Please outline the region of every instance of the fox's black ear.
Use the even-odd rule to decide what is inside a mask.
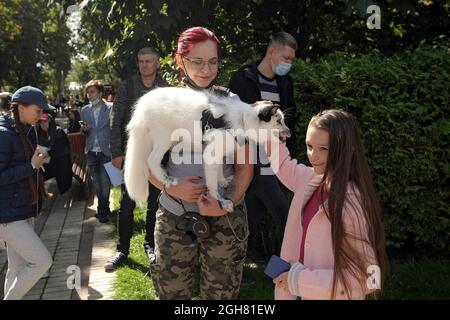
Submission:
[[[272,116],[274,116],[279,108],[279,106],[275,104],[264,107],[259,113],[258,116],[261,121],[270,122]]]
[[[271,107],[270,105],[271,109],[270,111],[272,116],[275,115],[280,108],[280,106],[276,104],[273,104]]]

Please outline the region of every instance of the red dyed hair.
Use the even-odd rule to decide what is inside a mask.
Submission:
[[[193,27],[183,31],[179,36],[177,45],[176,54],[187,55],[195,44],[209,40],[213,41],[217,47],[218,56],[221,57],[221,45],[219,40],[213,32],[203,27]]]
[[[183,55],[187,55],[195,44],[209,40],[213,41],[216,44],[217,48],[218,57],[221,58],[221,44],[219,40],[213,32],[203,27],[193,27],[183,31],[179,36],[177,43],[177,47],[174,53],[174,55],[178,54]],[[184,77],[184,72],[180,68],[179,75],[180,79]]]

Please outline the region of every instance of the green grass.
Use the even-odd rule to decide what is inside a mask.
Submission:
[[[152,283],[148,273],[148,261],[143,245],[145,234],[145,207],[137,206],[135,210],[134,234],[131,241],[130,248],[130,253],[127,262],[117,270],[116,280],[114,284],[115,292],[114,300],[151,300],[156,298]],[[113,202],[112,206],[115,214],[120,206],[120,197],[121,193],[120,188],[113,188],[112,193]],[[111,223],[117,226],[117,214],[112,215]],[[113,239],[116,241],[118,237],[117,230]]]
[[[414,299],[450,299],[450,258],[422,258],[418,260],[409,258],[391,262],[390,273],[387,278],[385,290],[381,298],[386,300],[397,299],[405,300]],[[115,284],[115,294],[114,299],[125,300],[152,300],[156,298],[148,268],[148,260],[143,247],[145,232],[145,207],[137,207],[135,211],[135,222],[134,235],[131,241],[130,253],[128,262],[118,269]],[[262,263],[256,263],[252,261],[247,261],[244,267],[244,273],[253,280],[251,285],[242,284],[240,291],[239,299],[273,299],[273,285],[271,281],[264,273]],[[117,210],[119,206],[120,189],[113,189],[113,207]],[[194,289],[194,299],[199,299],[198,277]],[[116,224],[115,218],[110,222]]]
[[[403,300],[418,299],[450,299],[450,259],[446,258],[423,258],[417,260],[410,258],[405,261],[392,263],[390,272],[386,282],[386,289],[381,299],[399,299]]]

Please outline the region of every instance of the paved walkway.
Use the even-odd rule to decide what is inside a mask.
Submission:
[[[53,257],[53,264],[50,269],[47,276],[42,278],[24,298],[28,300],[87,300],[112,299],[114,293],[112,289],[115,273],[108,274],[104,272],[103,266],[107,259],[114,253],[114,243],[111,238],[115,227],[110,223],[104,224],[99,223],[95,217],[96,200],[86,200],[82,198],[83,191],[80,185],[74,180],[72,190],[61,196],[57,196],[54,183],[47,186],[48,191],[56,193],[52,199],[45,201],[44,208],[40,216],[36,219],[35,228]],[[6,250],[2,247],[0,251],[0,297],[3,297],[3,288],[4,278],[7,268]]]

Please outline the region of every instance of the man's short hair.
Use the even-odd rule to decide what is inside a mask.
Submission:
[[[155,48],[151,47],[145,47],[141,49],[140,49],[137,54],[138,56],[145,55],[149,54],[154,55],[159,58],[160,56],[158,52]]]
[[[274,35],[270,41],[268,47],[269,48],[278,44],[279,45],[286,45],[296,50],[298,49],[298,44],[296,40],[291,34],[284,32],[279,32]]]
[[[86,84],[85,89],[85,93],[87,93],[87,90],[92,87],[95,87],[98,92],[103,94],[105,90],[103,83],[99,80],[91,80]]]

